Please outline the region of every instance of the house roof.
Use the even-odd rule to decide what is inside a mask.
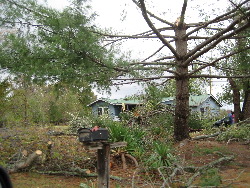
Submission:
[[[101,101],[114,105],[123,105],[121,104],[129,105],[133,105],[142,104],[142,101],[138,100],[133,100],[117,99],[112,99],[103,98],[99,99],[89,104],[88,106],[90,106],[100,101]]]
[[[135,100],[117,99],[113,99],[101,98],[89,104],[88,106],[92,106],[94,104],[100,101],[108,103],[114,105],[123,105],[121,104],[130,105],[136,105],[144,103],[140,100]],[[198,106],[209,98],[211,97],[221,108],[222,106],[222,104],[218,102],[218,101],[213,95],[207,94],[203,94],[205,95],[191,95],[189,98],[189,106],[194,106],[192,107]],[[162,98],[162,102],[173,101],[176,99],[173,97]]]
[[[198,106],[209,98],[211,97],[221,108],[222,106],[223,105],[219,102],[218,101],[213,95],[207,94],[203,94],[205,95],[191,95],[189,98],[189,106]],[[166,97],[168,98],[163,98],[162,102],[172,101],[176,99],[173,97]]]

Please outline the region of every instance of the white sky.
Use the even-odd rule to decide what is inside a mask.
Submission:
[[[135,34],[149,30],[149,29],[136,6],[132,2],[131,0],[92,0],[91,3],[92,8],[98,15],[96,18],[96,25],[102,28],[113,28],[114,30],[124,34]],[[182,7],[183,0],[168,1],[160,0],[149,0],[145,2],[151,3],[148,10],[158,10],[153,12],[158,14],[156,15],[166,16],[166,20],[174,22],[179,15]],[[129,85],[121,87],[119,91],[112,87],[111,97],[104,93],[100,93],[94,90],[98,97],[122,98],[126,96],[134,94],[142,91],[142,88],[135,85]],[[215,7],[226,7],[227,0],[209,0],[211,1],[203,0],[199,0],[199,4],[203,7],[210,7],[206,9],[206,13],[211,15],[215,12],[217,13],[218,10],[213,10],[210,3],[215,2],[217,6]],[[140,45],[134,42],[126,44],[126,48],[133,49],[132,57],[136,57],[144,55],[144,50],[150,51],[147,45]],[[199,21],[199,13],[198,11],[199,7],[194,8],[188,8],[186,14],[187,15],[192,15],[186,19],[186,23],[194,23]],[[68,4],[66,0],[47,0],[48,4],[54,7],[61,8]],[[223,82],[213,82],[212,93],[215,96],[221,89]],[[189,3],[194,4],[198,0],[189,0],[188,4]],[[209,94],[209,87],[207,91]],[[152,53],[156,48],[152,51],[151,49]]]

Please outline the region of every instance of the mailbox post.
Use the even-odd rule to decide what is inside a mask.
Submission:
[[[112,143],[108,142],[108,130],[104,128],[96,128],[90,129],[86,128],[82,128],[78,130],[79,140],[81,142],[82,142],[86,150],[97,150],[97,163],[98,183],[98,188],[109,188],[110,186],[109,182],[110,178],[110,150],[111,148],[128,146],[126,142],[118,142]]]

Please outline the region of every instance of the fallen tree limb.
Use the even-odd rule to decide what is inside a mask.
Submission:
[[[218,159],[218,160],[213,161],[210,163],[199,168],[197,172],[190,178],[189,179],[187,183],[186,184],[187,187],[191,186],[196,177],[197,177],[202,174],[202,173],[208,169],[213,167],[221,163],[226,161],[230,161],[234,159],[234,156],[226,156],[228,157],[223,157]]]
[[[97,174],[93,173],[87,173],[83,171],[81,172],[64,171],[36,171],[37,173],[42,174],[54,175],[58,175],[73,176],[88,177],[97,177]]]
[[[192,138],[192,140],[196,140],[208,138],[217,136],[222,133],[220,132],[215,133],[210,135],[203,135]]]
[[[250,126],[249,123],[250,125],[250,118],[248,118],[244,120],[237,123],[236,125],[239,126],[243,124],[245,124],[246,126]],[[247,124],[248,124],[249,125],[247,125]]]
[[[13,173],[18,171],[22,169],[24,169],[28,167],[41,155],[42,155],[42,151],[40,150],[36,150],[36,151],[29,155],[28,156],[26,160],[16,163],[13,168],[9,169],[8,171],[9,173]]]
[[[136,167],[140,166],[139,165],[136,159],[136,158],[129,154],[125,153],[124,156],[128,158],[134,162],[135,166]]]
[[[95,173],[87,173],[83,172],[85,170],[89,170],[87,169],[83,169],[82,168],[82,172],[77,172],[65,171],[35,171],[40,174],[56,175],[74,176],[87,177],[97,177],[99,176]],[[110,176],[111,179],[121,181],[122,179],[121,177],[115,176]]]
[[[124,153],[121,153],[121,157],[123,169],[127,169],[126,161]]]

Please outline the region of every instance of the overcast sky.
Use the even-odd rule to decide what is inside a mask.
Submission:
[[[95,24],[102,28],[113,28],[115,31],[126,34],[135,34],[149,30],[149,29],[143,18],[140,12],[132,2],[132,0],[92,0],[91,2],[92,10],[97,13]],[[150,0],[146,2],[155,2],[149,6],[149,10],[156,10],[157,15],[166,16],[168,21],[174,22],[179,15],[182,7],[183,0],[168,1],[158,0]],[[203,7],[198,7],[194,4],[198,0],[189,0],[188,2],[192,4],[194,8],[188,8],[185,15],[191,15],[186,18],[187,23],[193,22],[192,23],[199,21],[199,13],[197,10],[200,8],[210,7],[212,2],[216,2],[216,7],[227,7],[226,4],[227,0],[209,0],[211,1],[203,0],[199,0],[199,4]],[[95,91],[98,97],[123,98],[123,97],[142,92],[142,88],[135,85],[128,85],[122,87],[118,90],[112,87],[111,95]],[[129,50],[133,49],[132,57],[136,58],[139,56],[144,55],[145,51],[150,50],[147,45],[139,45],[134,42],[125,44],[124,50],[128,49]],[[48,4],[61,9],[67,5],[67,0],[47,0]],[[213,82],[212,94],[216,96],[221,89],[223,82]],[[214,11],[216,10],[210,8],[206,9],[206,14],[212,14],[218,10]],[[209,94],[209,87],[207,91]]]

